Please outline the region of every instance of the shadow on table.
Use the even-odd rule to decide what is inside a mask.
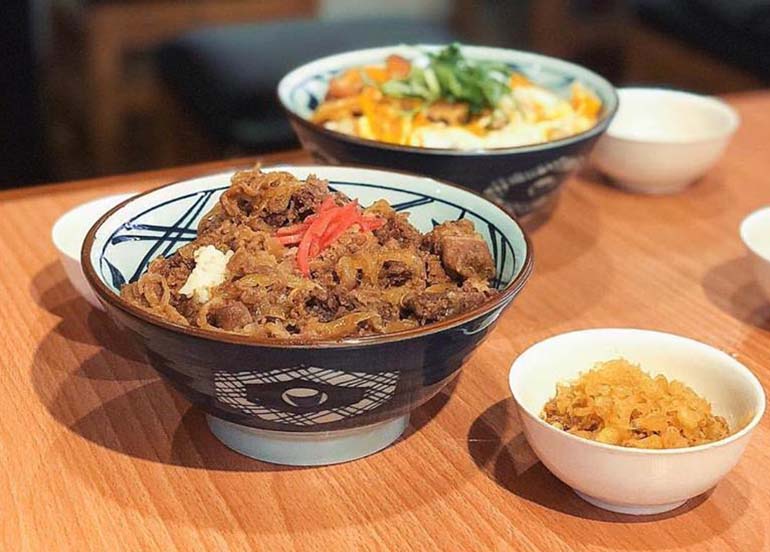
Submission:
[[[160,380],[133,388],[103,403],[71,423],[65,423],[68,429],[91,442],[119,453],[153,462],[190,468],[223,471],[262,472],[293,471],[307,468],[276,465],[257,461],[233,452],[217,440],[208,428],[203,411],[189,405],[184,399]],[[68,397],[95,392],[100,395],[99,380],[88,380],[78,375],[74,375],[65,381],[52,401],[46,405],[53,416],[64,423],[65,411],[71,409]],[[408,438],[431,420],[445,406],[449,395],[448,389],[413,413],[409,427],[399,442]]]
[[[39,306],[60,319],[53,331],[68,340],[83,344],[100,346],[105,341],[109,342],[112,351],[124,358],[144,362],[145,356],[130,337],[120,333],[100,310],[94,308],[71,286],[60,264],[56,262],[48,265],[34,276],[30,288],[30,294]]]
[[[469,453],[481,471],[499,486],[522,499],[550,510],[592,522],[603,522],[617,525],[620,530],[624,524],[644,524],[668,520],[696,509],[708,507],[707,500],[714,489],[689,501],[680,508],[664,514],[645,516],[634,516],[614,513],[592,506],[578,497],[570,488],[555,477],[540,463],[524,437],[517,415],[513,399],[507,399],[496,403],[481,414],[470,427],[467,440]],[[728,517],[716,515],[709,518],[711,525],[699,537],[697,542],[708,539],[725,531],[742,515],[749,500],[727,480],[721,483],[720,493],[724,495],[727,491],[730,508]],[[613,542],[613,546],[624,547],[622,542]],[[672,519],[673,527],[680,522]],[[638,548],[629,543],[628,547],[632,549]],[[558,533],[557,527],[550,528]]]
[[[58,264],[51,264],[34,277],[32,293],[42,307],[59,317],[60,321],[42,340],[37,349],[31,372],[36,393],[55,419],[79,435],[99,445],[123,454],[159,463],[212,470],[239,471],[278,471],[292,468],[258,462],[231,451],[218,441],[208,429],[203,412],[190,406],[183,397],[166,385],[146,362],[143,354],[127,334],[119,330],[103,312],[93,308],[71,288]],[[446,403],[456,384],[456,378],[445,390],[413,413],[408,427],[401,440],[407,439],[436,416]],[[71,360],[73,354],[78,355],[81,349],[92,354],[73,371]]]
[[[105,500],[146,517],[197,529],[211,527],[224,533],[255,534],[293,534],[298,526],[305,532],[371,524],[375,520],[394,518],[424,507],[461,487],[476,471],[469,469],[450,478],[439,469],[412,474],[409,493],[393,491],[404,484],[403,462],[423,462],[416,452],[398,450],[400,442],[421,438],[414,434],[433,420],[447,403],[455,383],[411,414],[410,426],[399,441],[366,462],[310,469],[272,465],[247,458],[226,448],[209,432],[203,413],[162,382],[104,313],[92,308],[69,287],[59,266],[51,265],[36,276],[31,292],[41,306],[61,319],[44,337],[38,347],[29,373],[34,391],[51,416],[66,429],[55,438],[41,457],[46,459],[40,477],[70,478]],[[197,494],[217,500],[216,508],[199,501]],[[97,446],[77,444],[82,439]],[[278,473],[283,477],[258,477]]]
[[[710,269],[702,279],[702,286],[707,297],[713,304],[729,315],[743,322],[764,330],[770,331],[770,304],[755,280],[751,264],[751,259],[746,256],[729,260]]]

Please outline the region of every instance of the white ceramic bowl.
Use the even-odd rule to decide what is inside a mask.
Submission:
[[[679,91],[651,88],[627,88],[617,90],[620,101],[617,113],[605,134],[596,145],[592,159],[595,166],[620,186],[631,191],[652,194],[674,193],[681,190],[705,174],[718,160],[740,123],[739,115],[729,105],[715,98]]]
[[[99,198],[77,206],[63,214],[53,225],[51,233],[51,238],[58,252],[60,261],[71,284],[91,305],[103,311],[103,309],[87,282],[83,273],[81,265],[81,249],[86,235],[93,224],[110,209],[119,203],[136,194],[132,192]]]
[[[737,463],[765,409],[765,396],[759,381],[747,368],[728,354],[692,339],[660,332],[632,329],[592,329],[557,335],[534,345],[517,358],[510,371],[509,382],[527,440],[544,465],[588,502],[605,509],[626,514],[654,514],[671,510],[716,485]],[[641,364],[642,370],[682,381],[711,402],[715,414],[724,416],[732,428],[743,426],[739,431],[720,441],[688,448],[661,450],[636,449],[604,444],[575,436],[549,425],[538,417],[544,405],[555,393],[557,383],[573,379],[596,363],[619,357]]]
[[[770,302],[770,207],[766,207],[749,214],[742,222],[740,228],[741,239],[749,250],[756,279]]]

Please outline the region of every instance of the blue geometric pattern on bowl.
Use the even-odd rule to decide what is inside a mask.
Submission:
[[[136,281],[146,269],[150,261],[160,255],[166,257],[172,254],[180,247],[196,238],[198,222],[216,203],[227,185],[220,185],[163,200],[147,207],[116,228],[103,243],[97,265],[102,280],[117,293],[124,283]],[[497,276],[493,283],[496,288],[504,288],[521,270],[524,257],[522,249],[523,240],[517,242],[518,247],[514,247],[511,238],[488,216],[468,205],[462,205],[439,194],[432,194],[377,184],[331,180],[329,186],[353,198],[358,198],[362,205],[367,205],[381,198],[387,199],[396,210],[409,212],[409,221],[424,233],[434,226],[447,220],[470,219],[488,244],[495,263]]]
[[[399,376],[397,371],[375,373],[333,370],[326,368],[300,365],[296,367],[281,368],[265,372],[245,371],[214,371],[214,387],[216,396],[219,401],[245,415],[254,416],[269,422],[305,427],[336,422],[375,410],[389,401],[396,392]],[[249,393],[248,388],[272,389],[273,393],[264,393],[260,400],[260,393]]]

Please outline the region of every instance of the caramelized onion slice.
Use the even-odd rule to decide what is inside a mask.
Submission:
[[[304,327],[306,337],[324,339],[338,339],[352,335],[357,332],[359,323],[379,317],[378,313],[372,312],[365,312],[361,313],[351,313],[329,322],[321,322],[317,320],[313,320]]]

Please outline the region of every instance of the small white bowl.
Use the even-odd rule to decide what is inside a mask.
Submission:
[[[740,119],[736,111],[724,102],[715,98],[680,91],[652,88],[626,88],[617,90],[620,101],[618,110],[606,133],[600,138],[593,152],[592,160],[595,166],[620,186],[631,191],[650,194],[662,194],[678,192],[705,174],[718,160],[740,123]]]
[[[677,508],[689,499],[705,492],[718,483],[737,463],[765,410],[765,395],[757,378],[742,364],[726,353],[691,339],[666,333],[634,329],[592,329],[557,335],[536,344],[520,355],[512,365],[509,382],[527,440],[544,465],[557,477],[575,490],[577,494],[592,504],[611,511],[634,515],[657,514]],[[739,431],[720,441],[688,448],[657,450],[636,449],[604,444],[575,436],[552,426],[541,419],[540,414],[545,404],[555,393],[557,383],[572,380],[599,362],[619,357],[640,364],[643,370],[681,381],[711,402],[715,414],[724,416],[732,428],[741,427]]]
[[[103,311],[103,309],[87,282],[83,273],[80,259],[82,246],[86,235],[95,222],[110,209],[119,203],[135,195],[134,192],[99,198],[79,205],[68,211],[58,218],[52,227],[51,238],[58,252],[60,261],[71,284],[91,305]]]
[[[740,236],[746,246],[749,249],[756,280],[770,302],[770,207],[765,207],[753,212],[744,219],[740,226]]]

